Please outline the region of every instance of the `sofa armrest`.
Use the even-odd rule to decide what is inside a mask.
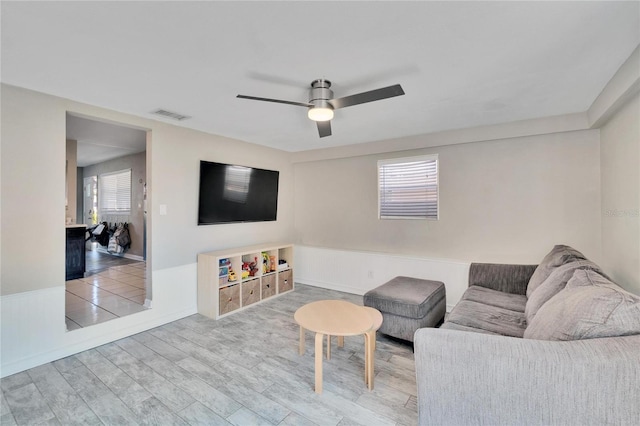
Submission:
[[[418,394],[419,425],[504,424],[564,424],[568,425],[607,424],[626,425],[637,424],[640,414],[640,335],[564,342],[541,341],[458,331],[426,328],[417,330],[414,343]]]
[[[469,286],[480,286],[508,293],[519,294],[526,294],[527,285],[537,265],[521,265],[501,264],[479,263],[472,263],[470,267],[469,276]]]

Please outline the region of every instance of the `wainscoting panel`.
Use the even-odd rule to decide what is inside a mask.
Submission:
[[[470,263],[452,260],[424,258],[373,252],[364,252],[295,245],[295,282],[362,295],[368,291],[382,284],[396,276],[404,276],[441,281],[445,283],[447,295],[447,308],[448,312],[458,301],[468,286],[468,275]]]
[[[197,312],[197,263],[152,272],[153,300],[152,309],[83,328],[67,332],[65,324],[65,285],[41,290],[8,295],[0,297],[1,321],[0,333],[2,337],[0,375],[3,377],[119,339],[126,337],[193,314]]]

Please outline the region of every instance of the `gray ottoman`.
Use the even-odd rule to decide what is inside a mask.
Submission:
[[[445,288],[442,282],[399,276],[364,294],[364,305],[375,308],[381,312],[383,317],[383,323],[379,330],[382,333],[405,340],[412,341],[416,330],[425,327],[435,327],[443,320],[446,309],[446,299]]]

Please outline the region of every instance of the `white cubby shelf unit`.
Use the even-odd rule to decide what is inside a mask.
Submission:
[[[293,270],[293,244],[263,244],[255,246],[234,248],[198,254],[198,291],[197,304],[199,313],[208,317],[215,319],[232,314],[252,305],[294,289]]]

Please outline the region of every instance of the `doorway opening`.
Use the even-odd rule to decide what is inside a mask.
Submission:
[[[66,268],[65,319],[68,331],[85,327],[146,310],[151,307],[151,278],[147,261],[147,144],[150,138],[150,131],[67,112],[66,118],[67,167],[66,210],[67,246]]]

